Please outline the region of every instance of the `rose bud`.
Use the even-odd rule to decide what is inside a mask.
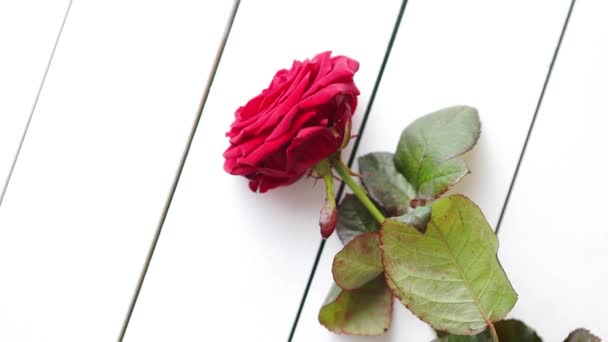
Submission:
[[[319,222],[321,230],[321,234],[324,239],[329,238],[335,229],[337,225],[337,209],[334,201],[327,199],[326,198],[326,202],[323,207],[321,211],[320,221]]]
[[[359,92],[353,80],[354,75],[359,67],[358,62],[345,56],[331,56],[331,51],[317,54],[312,60],[295,61],[289,70],[285,69],[278,71],[268,87],[235,112],[235,119],[228,134],[230,146],[224,153],[225,160],[224,169],[230,174],[243,176],[249,179],[249,187],[254,191],[265,192],[270,189],[296,182],[320,161],[335,153],[346,145],[350,139],[351,118],[355,111]]]
[[[326,194],[325,202],[321,210],[319,223],[320,227],[320,231],[323,238],[326,239],[333,233],[337,225],[337,209],[335,197],[334,182],[330,161],[325,158],[313,167],[318,176],[322,178],[325,184]]]

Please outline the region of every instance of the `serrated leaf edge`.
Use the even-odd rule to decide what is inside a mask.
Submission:
[[[434,329],[443,331],[447,331],[444,327],[440,327],[426,321],[416,312],[409,307],[409,305],[405,304],[402,297],[398,295],[393,287],[393,285],[399,289],[399,291],[404,292],[394,280],[390,276],[386,270],[384,243],[384,225],[382,225],[379,232],[381,256],[382,263],[385,270],[384,274],[386,283],[392,295],[400,300],[400,302],[418,318],[422,321],[430,325]],[[451,260],[457,266],[459,274],[463,278],[463,282],[466,286],[467,290],[471,296],[484,319],[486,326],[483,328],[476,330],[468,330],[470,336],[483,332],[488,327],[493,326],[493,322],[489,318],[489,316],[481,306],[479,300],[472,292],[470,285],[462,273],[462,269],[455,259],[451,249],[448,248]],[[422,233],[415,227],[399,220],[398,222],[409,226],[418,234],[424,235],[426,233]],[[460,194],[455,194],[454,197],[461,197],[467,199],[481,211],[480,207],[465,196]],[[514,289],[507,276],[507,280],[511,288],[515,294],[516,302],[518,298],[518,295]],[[498,264],[504,271],[496,253],[495,257]],[[443,234],[441,234],[443,243],[444,243]],[[427,223],[431,225],[431,220]],[[515,302],[509,310],[514,306]],[[465,324],[469,322],[461,322]],[[501,300],[503,295],[501,294]]]
[[[380,248],[380,242],[379,231],[372,232],[367,232],[360,234],[356,236],[347,243],[342,250],[335,255],[332,262],[332,277],[337,286],[346,291],[353,291],[361,287],[351,288],[343,285],[336,277],[334,270],[336,266],[336,256],[346,248],[350,244],[357,239],[361,239],[369,235],[378,235],[378,248]],[[374,280],[384,272],[382,271],[372,278],[370,281]],[[384,265],[381,258],[382,268]],[[366,284],[362,285],[363,286]]]
[[[393,316],[394,296],[390,286],[386,285],[389,290],[390,294],[390,303],[388,306],[388,319],[387,328],[385,328],[383,334],[380,335],[376,334],[371,334],[353,333],[341,331],[337,331],[333,330],[326,325],[322,320],[320,316],[320,313],[323,308],[339,300],[343,296],[345,292],[351,292],[349,291],[343,290],[333,301],[322,306],[319,312],[318,319],[319,323],[329,331],[336,334],[340,335],[357,336],[371,337],[372,336],[383,336],[390,327],[392,323]]]
[[[467,175],[471,173],[465,160],[460,157],[462,156],[470,151],[477,145],[483,129],[482,123],[479,117],[479,112],[477,108],[466,105],[454,105],[452,106],[448,106],[424,115],[416,119],[407,126],[400,135],[397,149],[398,149],[402,138],[405,133],[410,127],[423,118],[441,111],[454,108],[459,108],[461,111],[465,109],[471,109],[475,114],[478,125],[474,137],[474,141],[469,148],[457,154],[447,157],[441,161],[442,164],[453,159],[458,159],[463,161],[467,172],[449,185],[448,185],[444,191],[436,195],[434,198],[438,198],[443,194],[448,191],[456,184],[462,180]],[[422,160],[424,160],[428,143],[426,143],[426,137],[424,137],[425,142],[424,149],[418,161],[418,168],[416,174],[416,183],[418,183],[420,175]],[[396,166],[397,170],[401,173],[412,186],[416,194],[414,198],[420,198],[420,183],[416,186],[412,185],[412,180],[408,179],[404,173]],[[395,163],[396,161],[396,153],[394,153],[395,157]]]

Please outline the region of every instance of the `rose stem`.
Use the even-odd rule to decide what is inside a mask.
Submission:
[[[347,186],[352,190],[355,195],[374,217],[380,224],[384,223],[385,219],[384,215],[380,211],[374,204],[370,199],[365,192],[357,183],[351,176],[349,168],[341,161],[338,156],[338,158],[332,158],[332,165]]]
[[[489,325],[489,326],[491,333],[492,337],[492,341],[495,342],[499,342],[499,339],[494,325],[491,321]]]

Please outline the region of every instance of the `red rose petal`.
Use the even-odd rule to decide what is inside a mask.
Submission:
[[[328,73],[315,81],[313,85],[304,95],[304,97],[310,96],[310,95],[331,84],[348,84],[350,89],[349,92],[359,96],[359,91],[353,82],[353,77],[359,66],[357,61],[344,57],[337,59],[338,64],[334,65],[334,68]]]
[[[340,146],[341,142],[341,138],[333,131],[329,128],[321,127],[305,128],[299,131],[297,136],[293,140],[291,144],[287,149],[287,167],[289,170],[304,171],[310,168],[320,161],[335,153]]]
[[[336,152],[348,138],[343,136],[350,133],[351,117],[356,109],[359,92],[353,80],[354,75],[360,66],[358,62],[345,56],[331,57],[331,51],[326,51],[318,54],[310,60],[294,61],[291,68],[279,70],[274,76],[268,87],[235,112],[235,119],[227,135],[231,144],[224,154],[225,160],[224,169],[231,174],[244,175],[250,180],[250,188],[254,191],[264,192],[276,187],[290,184],[298,180],[316,163]]]
[[[269,156],[285,148],[290,142],[293,136],[296,135],[305,122],[312,118],[317,113],[311,112],[305,112],[298,116],[295,116],[295,119],[290,130],[283,135],[274,139],[266,138],[263,144],[242,159],[241,163],[253,166],[262,166],[262,161]]]
[[[320,79],[326,76],[333,68],[333,67],[330,55],[331,55],[331,51],[327,51],[318,54],[313,58],[313,62],[317,64],[317,68],[311,75],[312,80],[311,83],[311,88],[316,87]]]

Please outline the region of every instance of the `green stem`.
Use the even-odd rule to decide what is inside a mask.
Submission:
[[[365,192],[357,183],[351,176],[349,168],[338,158],[332,158],[332,165],[338,173],[346,185],[352,190],[355,195],[374,217],[380,224],[384,223],[385,219],[384,215],[380,211],[370,199]]]
[[[333,179],[331,173],[327,174],[329,175],[325,175],[321,178],[323,178],[325,184],[327,201],[329,202],[329,206],[333,208],[335,207],[336,203],[334,195],[335,194],[334,185]]]
[[[497,332],[493,323],[491,322],[490,321],[489,328],[491,332],[493,342],[499,342],[499,338],[498,337]]]
[[[333,178],[331,170],[331,164],[328,159],[324,159],[315,165],[314,169],[320,177],[322,177],[325,184],[327,198],[333,200],[334,206],[335,208],[334,185]]]

